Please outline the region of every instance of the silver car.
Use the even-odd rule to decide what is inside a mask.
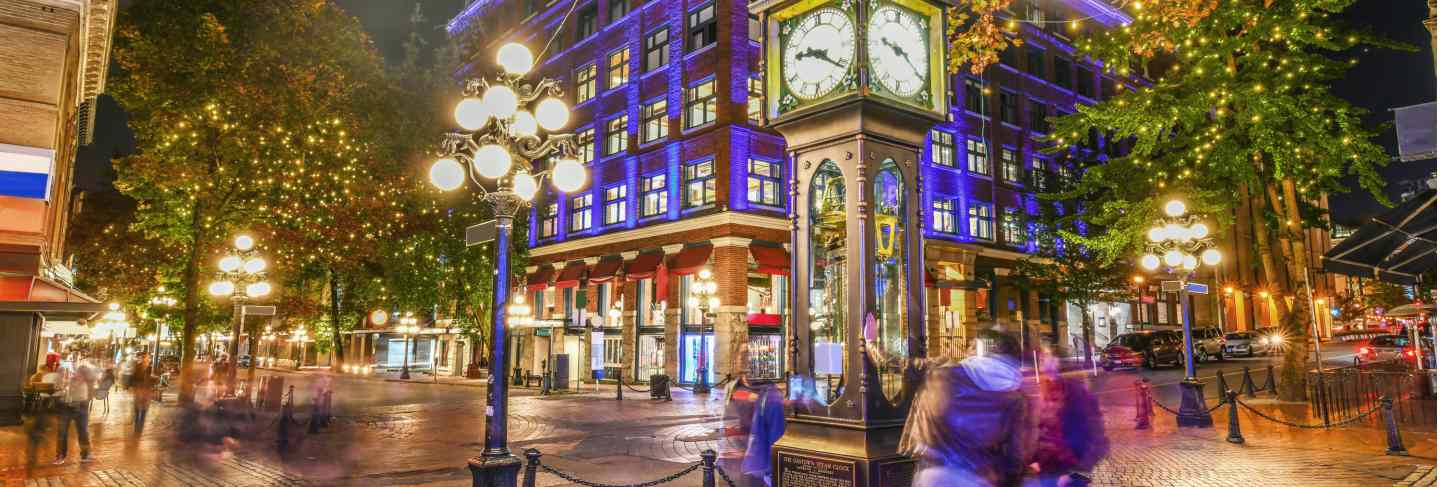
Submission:
[[[1264,355],[1270,352],[1271,338],[1256,331],[1238,331],[1225,334],[1225,350],[1227,355],[1252,357],[1258,354]]]

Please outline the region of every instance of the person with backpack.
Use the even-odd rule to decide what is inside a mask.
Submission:
[[[1108,454],[1109,446],[1097,398],[1078,377],[1064,377],[1060,372],[1058,362],[1052,355],[1042,361],[1038,394],[1031,406],[1035,430],[1035,442],[1031,450],[1029,465],[1034,476],[1025,483],[1027,487],[1050,487],[1087,485],[1089,472]]]
[[[90,360],[90,354],[87,350],[79,352],[79,359],[72,369],[62,373],[59,404],[58,447],[57,455],[52,464],[59,465],[65,463],[67,459],[69,446],[69,430],[73,422],[81,453],[81,462],[92,462],[88,429],[90,404],[94,391],[101,376],[101,370]]]

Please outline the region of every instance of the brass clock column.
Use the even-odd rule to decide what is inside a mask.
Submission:
[[[785,435],[775,444],[774,477],[779,486],[909,486],[915,462],[897,452],[898,439],[921,376],[915,365],[924,358],[923,248],[920,156],[928,129],[945,119],[947,86],[942,38],[945,0],[766,0],[752,3],[751,12],[762,16],[766,30],[767,123],[786,137],[792,180],[790,203],[793,289],[789,298],[796,315],[791,322]]]

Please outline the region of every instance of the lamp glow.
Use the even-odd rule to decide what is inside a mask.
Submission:
[[[1164,226],[1164,231],[1166,238],[1174,240],[1189,240],[1191,236],[1190,232],[1184,227],[1178,224],[1171,223]]]
[[[1148,239],[1152,242],[1159,242],[1165,239],[1165,230],[1161,227],[1152,227],[1147,234]]]
[[[429,173],[431,184],[444,191],[449,191],[459,188],[464,182],[464,168],[459,162],[452,158],[446,158],[438,159],[432,166]]]
[[[534,115],[527,111],[523,110],[519,110],[514,114],[510,129],[511,133],[518,137],[534,137],[538,132],[538,124]]]
[[[1183,263],[1184,259],[1184,254],[1176,250],[1170,250],[1164,254],[1163,259],[1166,266],[1173,267],[1177,267]]]
[[[1202,239],[1208,236],[1209,230],[1207,225],[1203,223],[1196,223],[1189,228],[1190,237],[1194,239]]]
[[[508,118],[512,116],[518,108],[518,98],[515,92],[510,88],[504,85],[494,85],[487,89],[483,96],[482,100],[485,110],[493,116],[500,118]]]
[[[219,268],[224,272],[233,272],[239,269],[243,265],[241,260],[238,256],[230,255],[223,258],[219,261]]]
[[[586,170],[576,159],[560,159],[555,162],[553,169],[552,177],[553,183],[561,192],[570,193],[577,191],[584,185],[586,176]]]
[[[1201,261],[1205,264],[1211,266],[1218,265],[1222,259],[1222,255],[1219,250],[1213,248],[1207,249],[1201,254]]]
[[[247,285],[245,291],[247,296],[254,298],[264,296],[270,293],[271,287],[269,283],[262,281],[263,282],[258,282]]]
[[[263,271],[266,267],[266,262],[263,258],[255,257],[245,261],[243,268],[246,273],[255,274]]]
[[[212,295],[219,296],[229,295],[234,292],[235,287],[233,282],[227,281],[217,281],[210,284],[209,291]]]
[[[234,241],[234,247],[241,251],[249,251],[254,247],[255,243],[253,238],[248,235],[238,235]],[[161,289],[162,293],[163,289]]]
[[[521,44],[512,42],[504,45],[499,48],[497,52],[497,60],[500,67],[510,74],[515,75],[519,75],[527,73],[534,66],[534,58],[528,48]]]
[[[454,112],[454,116],[457,123],[462,128],[469,131],[473,131],[482,127],[488,122],[490,115],[485,105],[480,98],[474,97],[468,97],[463,99],[457,104]]]
[[[1182,265],[1184,269],[1190,270],[1195,269],[1199,264],[1198,259],[1194,256],[1189,254],[1185,254],[1183,260]]]
[[[1147,254],[1142,257],[1141,262],[1142,267],[1148,270],[1154,270],[1158,268],[1161,262],[1159,257],[1153,254]]]
[[[556,131],[568,124],[570,113],[564,102],[556,98],[546,98],[537,104],[535,111],[535,117],[540,127],[548,131]]]
[[[479,148],[475,153],[473,163],[475,170],[482,176],[489,178],[498,178],[503,176],[510,170],[512,162],[510,153],[504,147],[494,144],[488,144]]]
[[[1181,200],[1171,200],[1164,205],[1164,210],[1165,214],[1171,217],[1178,217],[1183,215],[1186,211],[1186,206]]]
[[[525,201],[531,201],[534,197],[538,189],[538,184],[534,176],[526,172],[518,172],[512,178],[511,186],[513,192]]]

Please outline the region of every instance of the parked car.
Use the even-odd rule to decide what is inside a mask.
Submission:
[[[240,355],[238,362],[238,366],[241,368],[249,368],[253,359],[250,355],[246,354],[247,355]]]
[[[1226,336],[1219,327],[1203,327],[1192,330],[1193,345],[1197,352],[1197,360],[1203,362],[1209,360],[1223,361],[1225,357]]]
[[[1358,350],[1357,356],[1361,362],[1391,361],[1402,358],[1408,350],[1413,360],[1414,348],[1409,346],[1409,338],[1398,335],[1379,335],[1362,343]]]
[[[1162,363],[1178,365],[1182,362],[1182,352],[1183,344],[1178,333],[1162,331],[1147,331],[1119,335],[1104,348],[1101,359],[1102,368],[1108,371],[1118,368],[1134,368],[1143,367],[1149,369],[1157,368]]]
[[[1268,354],[1270,350],[1270,342],[1269,337],[1263,336],[1258,331],[1237,331],[1226,334],[1225,348],[1228,355],[1233,356],[1241,356],[1252,357],[1258,354]]]

